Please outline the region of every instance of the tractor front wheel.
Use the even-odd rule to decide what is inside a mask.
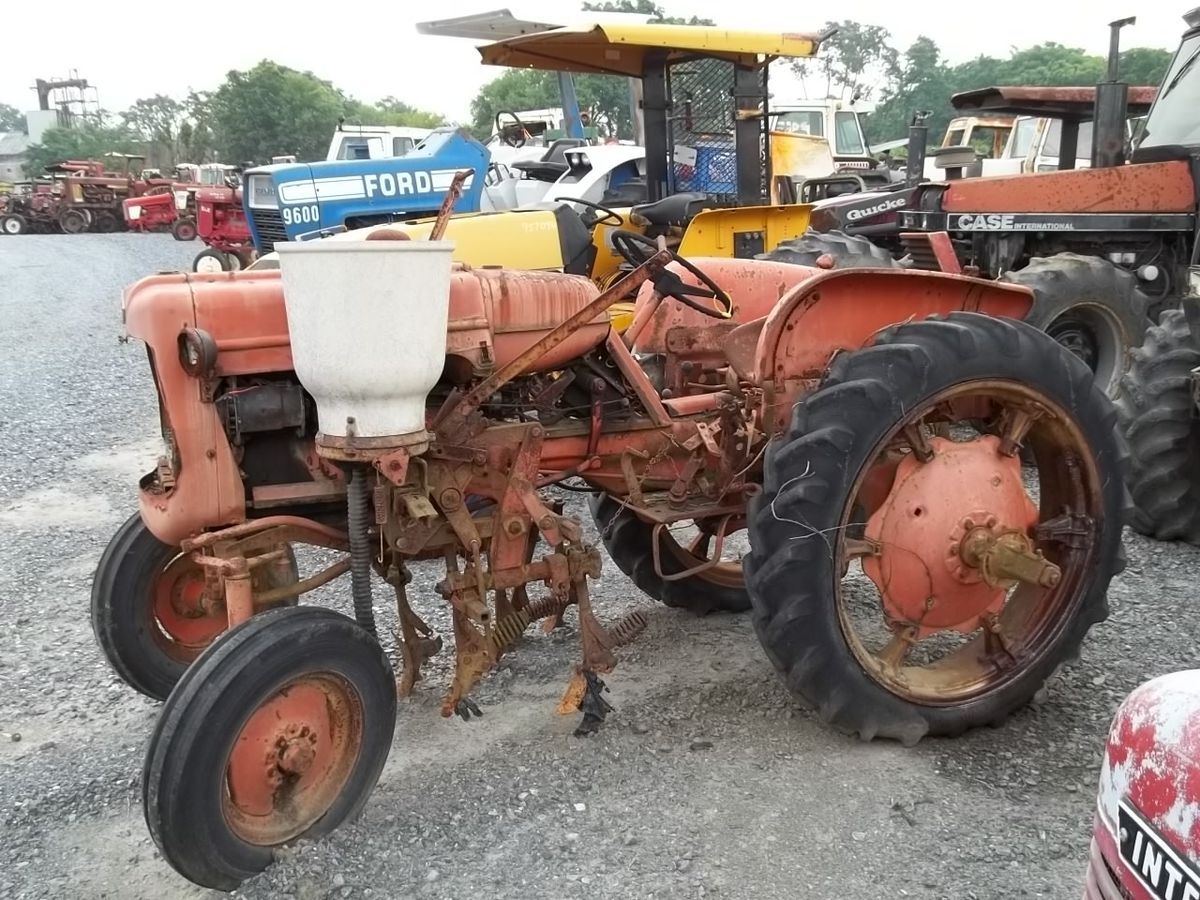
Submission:
[[[695,523],[692,538],[681,543],[672,529],[662,528],[655,534],[655,528],[608,494],[596,494],[589,499],[589,507],[607,552],[619,568],[644,593],[670,607],[679,608],[701,615],[716,611],[729,612],[746,612],[750,607],[740,562],[722,558],[693,575],[685,575],[689,570],[701,568],[710,559],[707,555],[715,545],[713,532],[719,523]]]
[[[1095,383],[1111,398],[1119,396],[1121,379],[1128,367],[1131,348],[1138,346],[1148,324],[1149,298],[1138,288],[1135,276],[1101,258],[1070,253],[1061,253],[1053,256],[1034,258],[1022,269],[1005,273],[1000,280],[1032,288],[1035,302],[1024,320],[1044,331],[1085,362],[1094,374]]]
[[[183,242],[190,241],[196,238],[197,234],[197,229],[195,221],[189,217],[178,218],[173,224],[171,231],[175,240]]]
[[[18,235],[26,233],[29,227],[27,221],[24,216],[15,213],[0,217],[0,233],[8,235]]]
[[[93,578],[91,608],[93,630],[99,646],[116,673],[132,688],[153,699],[164,700],[187,668],[227,627],[227,616],[223,603],[209,603],[204,573],[187,555],[157,539],[146,527],[139,514],[134,514],[118,529],[102,555]],[[298,581],[297,564],[290,550],[283,566],[267,565],[256,569],[252,582],[256,591],[287,586]],[[281,602],[295,605],[295,597]]]
[[[297,607],[270,611],[249,619],[222,635],[180,682],[163,707],[148,748],[143,773],[143,809],[148,828],[165,861],[194,884],[229,891],[271,865],[276,847],[326,834],[360,813],[379,778],[393,740],[397,702],[396,677],[378,641],[350,618],[322,607]]]
[[[1143,346],[1134,349],[1118,403],[1121,427],[1132,454],[1132,471],[1129,482],[1134,508],[1131,525],[1137,532],[1159,540],[1180,540],[1200,545],[1200,422],[1196,415],[1191,372],[1200,366],[1200,348],[1182,309],[1164,309],[1158,324],[1147,329]]]
[[[1107,617],[1107,585],[1122,566],[1123,463],[1112,403],[1094,386],[1090,370],[1044,333],[1020,321],[960,313],[889,328],[869,347],[836,356],[820,388],[796,405],[790,428],[767,448],[764,487],[750,509],[751,552],[745,563],[756,629],[768,656],[793,691],[814,705],[823,721],[866,740],[879,736],[914,744],[926,735],[952,736],[977,726],[997,723],[1028,702],[1061,663],[1073,658],[1091,626]],[[1022,472],[1021,453],[1030,456],[1033,466]]]
[[[200,252],[193,261],[193,271],[202,274],[217,274],[221,272],[232,271],[239,267],[237,263],[229,254],[211,247]]]

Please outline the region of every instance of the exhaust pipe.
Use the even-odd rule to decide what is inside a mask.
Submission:
[[[1122,166],[1126,161],[1126,130],[1128,115],[1128,84],[1119,80],[1120,31],[1123,27],[1136,23],[1136,16],[1110,22],[1110,45],[1106,81],[1097,85],[1093,115],[1093,143],[1091,155],[1092,168]]]
[[[908,141],[906,169],[906,186],[915,187],[924,180],[924,171],[928,133],[927,121],[933,112],[923,110],[915,112],[910,123]]]

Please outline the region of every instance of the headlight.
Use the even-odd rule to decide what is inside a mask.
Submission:
[[[278,199],[276,189],[269,174],[254,174],[249,176],[247,183],[249,198],[248,204],[251,208],[264,209],[278,209]]]
[[[215,370],[218,352],[215,340],[210,334],[199,329],[185,328],[180,333],[177,339],[181,366],[189,376],[204,378],[211,377]]]

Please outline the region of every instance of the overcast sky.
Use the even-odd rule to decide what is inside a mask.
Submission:
[[[198,11],[197,15],[106,15],[89,0],[58,0],[53,5],[55,25],[43,40],[9,37],[0,53],[0,100],[25,110],[36,107],[35,78],[63,77],[74,70],[98,89],[101,106],[117,112],[139,97],[162,93],[181,98],[190,89],[214,89],[228,70],[249,68],[263,57],[319,75],[361,100],[372,101],[389,95],[458,120],[467,120],[469,105],[478,88],[503,70],[481,65],[472,41],[417,35],[415,22],[506,8],[520,18],[557,22],[581,15],[571,0],[441,0],[433,3],[410,0],[366,0],[317,8],[317,4],[211,5],[157,8]],[[704,16],[724,26],[789,31],[815,31],[829,17],[885,26],[901,49],[922,33],[934,39],[952,63],[1051,40],[1101,54],[1107,52],[1107,22],[1136,14],[1139,21],[1124,32],[1123,46],[1175,47],[1184,26],[1181,15],[1200,0],[996,0],[977,4],[974,11],[956,19],[954,4],[884,0],[839,0],[835,3],[794,4],[785,0],[666,0],[667,13]],[[790,9],[784,21],[773,10]]]

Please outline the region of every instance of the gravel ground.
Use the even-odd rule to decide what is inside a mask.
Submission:
[[[1131,565],[1111,590],[1113,614],[1086,642],[1080,662],[1056,676],[1036,703],[999,728],[906,749],[891,743],[864,744],[832,733],[786,694],[743,617],[702,619],[650,606],[648,632],[627,649],[609,683],[615,712],[601,733],[585,741],[570,736],[576,720],[553,713],[576,653],[574,628],[528,637],[477,693],[486,715],[467,724],[436,715],[450,660],[443,652],[414,697],[401,703],[395,745],[380,783],[360,820],[318,843],[303,843],[237,893],[246,897],[533,898],[1076,897],[1081,889],[1103,736],[1119,698],[1145,678],[1194,664],[1195,549],[1151,543],[1129,535]],[[0,550],[0,897],[205,897],[159,859],[142,819],[140,769],[158,706],[121,684],[101,659],[88,624],[88,600],[92,570],[111,533],[134,509],[135,481],[156,456],[156,411],[143,348],[120,342],[120,289],[145,273],[187,266],[198,247],[157,235],[0,238]],[[648,603],[609,562],[595,595],[605,618]],[[432,570],[421,570],[411,596],[445,634],[445,621],[432,604]],[[320,599],[346,610],[345,586]]]

